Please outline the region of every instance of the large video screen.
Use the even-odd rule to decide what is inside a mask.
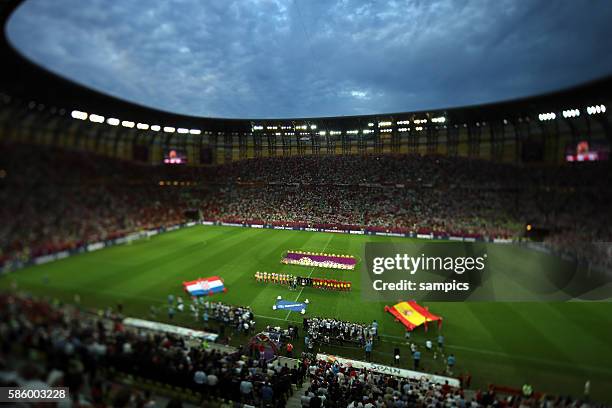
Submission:
[[[169,149],[164,152],[164,160],[163,160],[165,164],[174,165],[179,165],[187,163],[187,156],[185,152],[181,150],[175,149]]]
[[[607,160],[609,156],[609,144],[602,141],[594,141],[590,142],[583,139],[576,144],[567,144],[565,157],[567,162],[587,162]]]

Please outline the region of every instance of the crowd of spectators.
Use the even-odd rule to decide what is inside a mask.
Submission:
[[[612,178],[608,163],[583,163],[575,165],[535,168],[464,158],[410,155],[293,157],[253,159],[230,163],[215,168],[215,179],[220,189],[205,200],[205,214],[214,218],[316,223],[401,227],[415,231],[422,229],[489,233],[488,235],[515,235],[528,222],[536,222],[551,229],[568,230],[581,229],[589,233],[591,241],[608,238],[611,232],[599,222],[611,218],[605,211],[605,200],[610,197]]]
[[[133,232],[178,224],[186,220],[185,210],[198,207],[197,185],[187,190],[180,189],[181,184],[194,179],[185,171],[172,175],[163,167],[152,167],[107,158],[89,153],[65,151],[60,149],[20,145],[0,145],[3,152],[0,162],[0,246],[0,264],[9,261],[18,261],[55,252],[74,249],[88,243],[117,238]],[[159,180],[169,180],[173,176],[178,186],[160,187]]]
[[[336,408],[465,407],[474,408],[486,406],[511,407],[587,407],[593,404],[573,399],[538,395],[497,395],[495,390],[467,394],[462,388],[451,386],[447,382],[430,380],[425,376],[418,378],[406,378],[343,364],[333,358],[318,359],[315,355],[304,355],[298,364],[291,367],[278,362],[272,363],[237,352],[222,352],[201,341],[166,333],[125,327],[117,316],[91,313],[53,301],[40,300],[23,294],[1,294],[0,299],[0,386],[19,386],[31,389],[45,389],[52,386],[69,387],[71,401],[61,401],[59,406],[126,407],[149,407],[155,404],[150,393],[137,391],[137,387],[112,388],[112,373],[122,373],[191,391],[204,400],[216,399],[216,406],[231,407],[233,402],[254,406],[283,407],[296,388],[307,382],[300,400],[304,408]]]
[[[53,386],[69,386],[72,401],[84,401],[93,406],[107,406],[100,388],[110,369],[169,385],[189,389],[206,397],[215,397],[257,405],[264,402],[268,406],[282,406],[292,391],[291,383],[297,383],[304,376],[305,368],[278,367],[236,352],[230,353],[217,351],[205,343],[171,334],[133,329],[122,325],[120,320],[107,319],[71,307],[39,300],[22,295],[0,295],[0,385],[29,385],[38,389]],[[39,352],[40,359],[32,358]]]
[[[206,319],[210,318],[219,322],[227,326],[233,327],[238,332],[249,333],[255,325],[255,317],[250,307],[248,306],[238,306],[225,304],[221,302],[211,302],[205,301],[204,304],[203,312],[208,314]]]
[[[494,389],[472,393],[468,398],[463,388],[450,386],[447,380],[435,382],[423,376],[419,379],[407,378],[380,373],[363,368],[359,369],[331,360],[320,360],[314,360],[309,367],[310,385],[301,398],[302,408],[317,408],[321,407],[334,408],[393,408],[416,407],[462,407],[467,408],[490,407],[588,407],[593,405],[587,402],[566,397],[547,396],[533,393],[529,395],[519,395],[497,394]]]
[[[475,237],[484,239],[501,238],[516,240],[525,235],[528,223],[533,229],[531,234],[550,248],[590,262],[595,259],[605,267],[612,265],[612,248],[609,244],[604,252],[592,243],[612,242],[612,215],[607,209],[607,204],[612,198],[612,173],[609,162],[583,163],[558,166],[523,166],[457,157],[406,155],[356,156],[341,156],[264,158],[235,162],[215,168],[216,189],[203,200],[203,214],[206,218],[231,221],[252,221],[286,225],[354,228],[363,226],[375,231]]]
[[[334,344],[341,345],[350,343],[361,346],[365,346],[368,342],[373,343],[378,334],[377,331],[378,326],[376,322],[372,324],[365,324],[340,320],[332,318],[323,318],[313,317],[303,319],[303,325],[306,342],[312,341],[316,344]]]
[[[375,231],[515,239],[524,234],[527,222],[547,233],[542,237],[546,245],[590,259],[590,242],[612,242],[612,214],[606,209],[611,197],[612,174],[608,162],[575,164],[563,166],[534,168],[465,158],[413,155],[319,156],[248,159],[208,168],[192,168],[184,166],[153,166],[112,159],[88,153],[28,145],[2,144],[3,154],[0,163],[0,264],[76,248],[88,243],[117,238],[133,232],[185,223],[193,215],[213,220],[236,221],[253,221],[285,225],[368,228]]]

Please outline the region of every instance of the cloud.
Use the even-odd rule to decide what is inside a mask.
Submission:
[[[612,73],[612,55],[604,40],[612,36],[612,9],[603,2],[560,0],[553,3],[541,0],[510,1],[444,0],[419,1],[311,0],[207,0],[126,0],[111,2],[104,0],[26,0],[8,22],[8,37],[27,57],[57,73],[95,89],[134,102],[169,111],[200,116],[249,118],[334,116],[429,109],[487,102],[541,93]]]
[[[368,94],[368,92],[364,91],[360,91],[354,90],[350,92],[350,94],[351,96],[357,99],[365,100],[369,99]]]

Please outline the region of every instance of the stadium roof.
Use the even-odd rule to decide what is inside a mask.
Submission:
[[[571,88],[542,95],[499,102],[454,108],[390,113],[383,112],[379,114],[312,118],[271,119],[216,119],[172,113],[126,101],[91,89],[66,79],[43,68],[27,59],[10,44],[4,29],[0,41],[0,57],[3,62],[3,74],[0,80],[0,90],[14,97],[32,101],[47,106],[64,107],[67,111],[78,110],[96,114],[108,118],[118,118],[123,121],[138,123],[156,124],[184,129],[250,131],[254,125],[264,125],[268,123],[299,122],[315,123],[321,127],[345,129],[356,127],[366,127],[369,122],[391,119],[445,117],[448,123],[474,123],[478,121],[513,120],[522,117],[529,117],[535,120],[544,112],[560,112],[564,110],[577,108],[584,109],[588,106],[608,102],[612,87],[612,77],[607,77]],[[0,22],[5,28],[9,18],[22,1],[18,0],[3,0],[0,4],[1,9]]]

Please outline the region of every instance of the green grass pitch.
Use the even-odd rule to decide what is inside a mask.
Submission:
[[[408,368],[412,365],[402,326],[382,310],[385,304],[364,302],[360,294],[359,271],[342,271],[280,265],[282,251],[296,249],[361,256],[364,242],[405,242],[406,238],[395,238],[311,232],[207,226],[197,226],[156,236],[150,239],[85,254],[11,273],[0,278],[0,288],[7,291],[15,281],[19,288],[72,303],[75,294],[79,294],[83,306],[101,308],[122,303],[126,315],[148,318],[150,305],[165,305],[168,293],[183,296],[181,281],[215,275],[222,276],[228,291],[210,299],[238,305],[251,305],[260,328],[268,324],[286,326],[287,321],[302,322],[301,314],[271,310],[278,294],[289,300],[310,300],[307,315],[330,316],[353,321],[370,322],[375,319],[379,322],[382,341],[375,349],[373,357],[378,362],[390,365],[392,349],[400,346],[403,366]],[[492,382],[517,387],[529,380],[538,391],[581,396],[586,379],[591,381],[592,398],[612,403],[612,303],[571,302],[567,303],[428,303],[431,311],[444,317],[443,331],[448,351],[457,356],[455,374],[472,373],[472,388],[481,388]],[[311,288],[295,291],[276,285],[257,284],[252,276],[257,270],[346,279],[353,282],[353,291],[349,293],[322,292]],[[425,353],[422,364],[428,372],[443,371],[442,362]],[[438,330],[431,328],[427,334],[420,328],[413,333],[412,340],[422,346],[427,338],[435,339]],[[187,311],[176,316],[173,323],[193,327],[200,325]],[[334,348],[326,351],[363,359],[363,350],[351,348]],[[514,268],[521,263],[509,252],[506,268]],[[165,308],[158,315],[159,321],[168,321]],[[236,344],[245,339],[233,338]]]

